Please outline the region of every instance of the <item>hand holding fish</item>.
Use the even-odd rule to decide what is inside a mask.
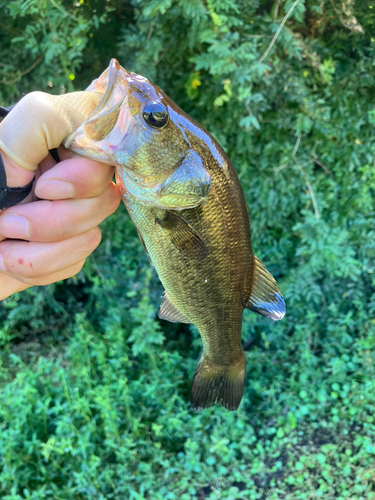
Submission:
[[[82,267],[86,258],[99,244],[101,236],[98,224],[117,209],[120,199],[118,189],[111,181],[114,168],[85,158],[79,158],[63,147],[59,148],[60,164],[56,162],[48,151],[54,144],[59,145],[67,134],[79,123],[76,110],[72,111],[72,97],[79,93],[69,94],[69,101],[54,107],[41,112],[40,98],[48,94],[34,93],[25,97],[0,124],[0,152],[6,175],[6,185],[10,188],[27,185],[36,175],[31,192],[19,204],[12,206],[4,202],[0,208],[0,300],[32,286],[48,284],[74,276]],[[91,113],[89,109],[82,117],[81,121]],[[4,206],[10,207],[1,211]]]

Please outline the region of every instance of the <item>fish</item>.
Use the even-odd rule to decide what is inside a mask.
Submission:
[[[121,67],[117,60],[112,59],[108,69],[87,88],[87,92],[103,92],[103,98],[91,116],[64,141],[66,147],[79,154],[115,166],[117,183],[127,210],[136,227],[140,239],[165,289],[158,315],[163,320],[196,325],[202,338],[203,350],[193,378],[191,390],[191,405],[196,412],[219,403],[230,411],[238,410],[244,391],[246,368],[246,360],[241,341],[242,312],[247,309],[276,321],[282,319],[285,313],[285,301],[275,280],[262,263],[254,254],[251,243],[250,222],[246,201],[238,176],[227,155],[215,139],[200,125],[173,102],[162,89],[146,78]]]

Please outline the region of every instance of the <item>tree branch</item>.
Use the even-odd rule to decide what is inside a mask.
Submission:
[[[266,57],[267,57],[278,37],[287,20],[293,11],[300,1],[301,0],[296,0],[290,8],[289,10],[283,19],[279,27],[269,45],[267,49],[263,55],[258,61],[258,63],[262,63]]]
[[[12,84],[18,81],[20,77],[21,77],[29,73],[30,72],[43,60],[44,56],[45,55],[42,55],[37,58],[35,62],[24,71],[17,75],[17,76],[15,79],[8,81],[1,80],[0,83],[3,84]]]

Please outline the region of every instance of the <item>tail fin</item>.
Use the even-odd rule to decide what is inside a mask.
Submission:
[[[243,396],[246,367],[246,361],[243,351],[237,361],[230,365],[224,366],[215,364],[203,355],[196,369],[192,384],[191,395],[191,405],[195,411],[201,411],[202,409],[210,407],[220,402],[223,406],[229,410],[237,410]]]

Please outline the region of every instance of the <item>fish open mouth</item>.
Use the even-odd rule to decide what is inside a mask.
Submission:
[[[84,123],[75,131],[66,138],[64,142],[65,147],[84,155],[103,162],[113,164],[113,159],[108,157],[108,153],[104,154],[99,143],[105,140],[120,122],[125,124],[124,109],[126,112],[128,96],[128,82],[130,73],[125,70],[121,67],[116,59],[112,59],[108,69],[85,90],[88,92],[94,92],[103,93],[103,97],[96,108]],[[118,125],[117,129],[123,131],[123,126]],[[109,146],[109,152],[116,146]]]

